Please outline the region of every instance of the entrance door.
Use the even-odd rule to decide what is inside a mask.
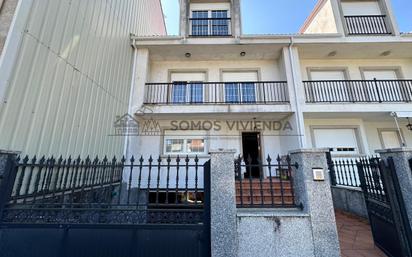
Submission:
[[[261,143],[260,140],[260,133],[258,132],[244,132],[246,133],[242,133],[242,140],[243,154],[246,165],[247,164],[251,163],[252,166],[246,171],[245,176],[246,177],[248,177],[259,178],[261,173],[259,166],[260,158]]]

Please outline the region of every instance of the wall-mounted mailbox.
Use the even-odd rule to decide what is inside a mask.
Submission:
[[[325,179],[324,169],[322,168],[313,168],[313,175],[314,181],[324,181]]]

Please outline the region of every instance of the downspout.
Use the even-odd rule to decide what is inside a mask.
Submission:
[[[400,136],[401,142],[403,147],[406,147],[406,142],[402,134],[397,118],[397,116],[396,112],[392,112],[391,115],[394,119],[398,132],[399,136]]]
[[[290,42],[288,47],[289,55],[289,59],[291,67],[292,72],[291,72],[293,84],[294,84],[294,95],[296,103],[297,124],[298,130],[299,144],[300,148],[304,148],[305,147],[305,143],[304,138],[302,135],[304,134],[304,131],[302,131],[301,126],[303,125],[301,121],[303,119],[298,99],[298,95],[296,87],[297,83],[296,79],[295,72],[294,58],[292,58],[293,54],[292,48],[294,45],[293,36],[290,37]]]
[[[137,60],[137,56],[136,39],[133,37],[136,35],[131,34],[132,38],[132,46],[133,50],[132,59],[133,57],[132,66],[132,73],[130,86],[129,101],[127,114],[134,116],[133,111],[132,101],[134,92],[135,84],[135,76],[136,76],[135,72]],[[129,134],[128,136],[126,132],[125,139],[123,153],[123,155],[127,157],[127,152],[129,144]]]

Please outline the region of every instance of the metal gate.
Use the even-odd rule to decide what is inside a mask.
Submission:
[[[210,257],[210,160],[203,163],[197,158],[173,159],[169,158],[147,159],[114,160],[102,159],[57,159],[51,158],[31,159],[27,157],[22,160],[8,160],[8,168],[0,186],[0,256],[5,257],[128,257]]]
[[[395,174],[395,168],[392,157],[386,163],[375,156],[374,158],[362,158],[357,163],[362,190],[364,194],[370,222],[374,240],[376,245],[385,252],[388,256],[399,257],[412,256],[412,236],[405,209],[397,177]]]

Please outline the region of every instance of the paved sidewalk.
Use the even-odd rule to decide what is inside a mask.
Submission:
[[[387,257],[381,250],[377,248],[374,244],[370,227],[366,220],[355,216],[338,211],[336,211],[336,218],[338,231],[342,257]]]

